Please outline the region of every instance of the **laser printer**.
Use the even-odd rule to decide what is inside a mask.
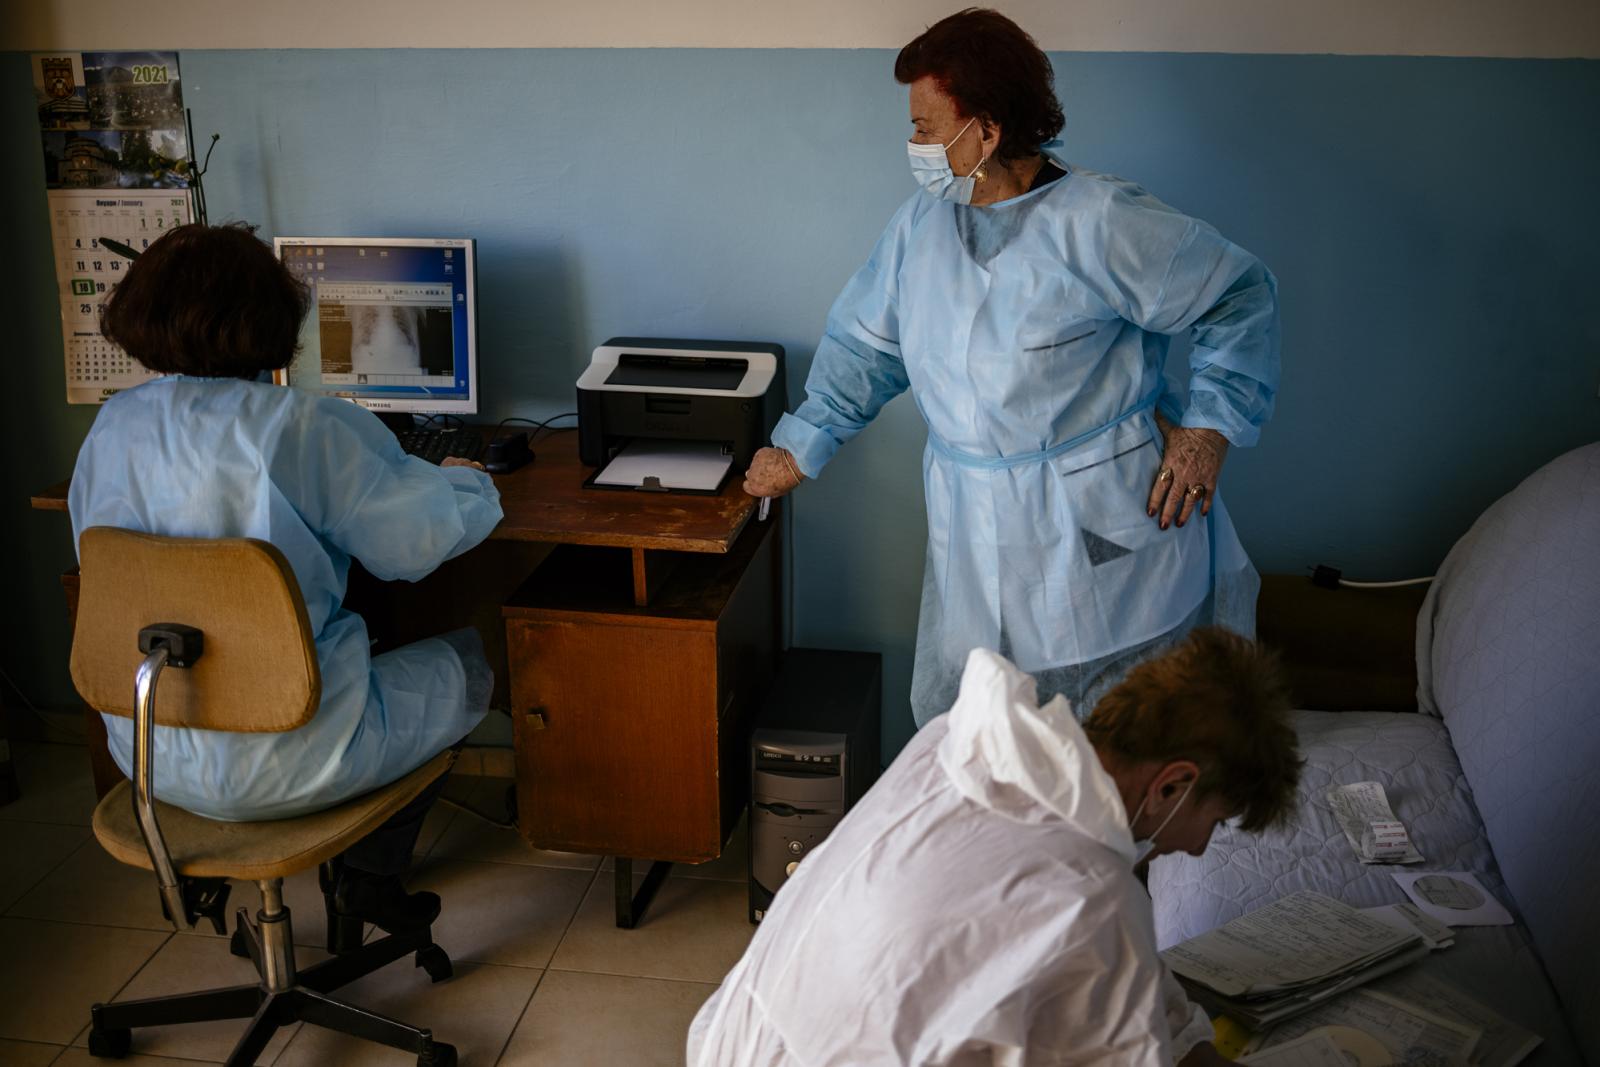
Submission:
[[[744,472],[757,449],[765,446],[786,404],[783,347],[778,344],[659,338],[615,337],[596,348],[576,387],[580,460],[587,467],[600,468],[585,484],[591,487],[717,493],[729,470]]]

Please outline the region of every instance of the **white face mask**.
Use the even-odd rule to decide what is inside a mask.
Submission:
[[[974,116],[948,145],[924,145],[909,141],[907,147],[910,166],[914,178],[925,192],[938,198],[961,204],[970,204],[975,187],[974,175],[987,159],[981,160],[966,177],[959,178],[954,175],[947,156],[947,148],[953,146],[976,120]]]
[[[1155,839],[1176,814],[1191,793],[1194,783],[1190,781],[1183,795],[1169,812],[1167,816],[1152,834],[1147,837],[1135,841],[1135,855],[1132,865],[1136,867],[1145,861],[1155,849],[1156,845]],[[1147,799],[1143,799],[1130,822],[1130,832],[1143,813]]]

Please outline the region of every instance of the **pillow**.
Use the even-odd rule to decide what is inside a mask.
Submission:
[[[1600,945],[1600,912],[1591,901],[1600,883],[1600,614],[1600,447],[1599,443],[1573,450],[1548,464],[1486,510],[1449,554],[1423,604],[1417,628],[1418,708],[1443,718],[1504,878],[1525,920],[1587,1058],[1600,1063],[1600,983],[1593,980],[1594,949]]]

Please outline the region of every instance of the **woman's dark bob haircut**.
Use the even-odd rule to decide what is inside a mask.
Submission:
[[[108,298],[101,319],[101,332],[146,368],[159,373],[253,380],[262,372],[287,367],[297,350],[300,325],[309,308],[308,292],[245,223],[216,226],[184,225],[157,239],[132,265]]]
[[[894,71],[897,81],[906,85],[930,75],[941,90],[954,99],[961,116],[993,122],[1001,127],[1001,139],[994,155],[1001,163],[1036,155],[1040,145],[1057,136],[1064,123],[1063,112],[1054,91],[1053,67],[1031,37],[1009,18],[992,9],[968,8],[937,22],[899,51]]]

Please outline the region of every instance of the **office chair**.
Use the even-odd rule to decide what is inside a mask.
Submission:
[[[362,946],[362,924],[329,914],[329,959],[300,971],[296,966],[290,912],[283,902],[282,878],[317,865],[325,892],[330,890],[334,858],[401,809],[452,764],[454,752],[445,752],[398,781],[334,808],[298,818],[244,823],[211,820],[160,802],[152,775],[154,725],[240,732],[282,732],[302,726],[318,711],[321,675],[304,602],[286,559],[272,545],[256,540],[189,540],[98,527],[85,530],[80,541],[81,591],[71,662],[75,685],[92,708],[135,720],[134,779],[120,783],[97,805],[92,825],[97,839],[118,861],[155,871],[164,913],[180,933],[208,919],[219,934],[225,933],[229,878],[258,883],[262,904],[253,920],[241,906],[229,948],[255,962],[258,983],[157,998],[93,1005],[88,1049],[96,1056],[120,1059],[130,1053],[132,1028],[223,1019],[251,1019],[226,1063],[251,1066],[278,1028],[302,1021],[413,1052],[422,1067],[454,1067],[457,1051],[421,1030],[329,997],[328,993],[410,953],[435,983],[451,976],[451,962],[427,929],[392,934]]]

